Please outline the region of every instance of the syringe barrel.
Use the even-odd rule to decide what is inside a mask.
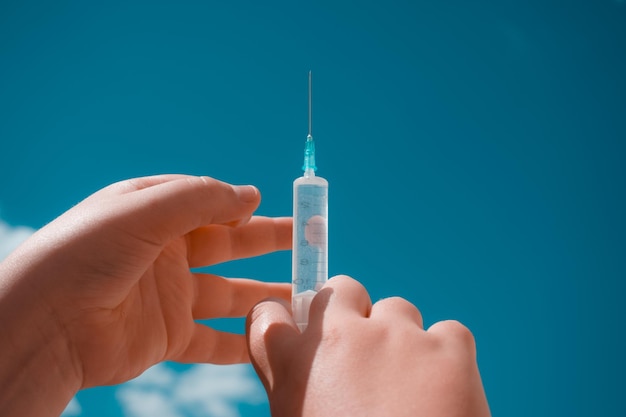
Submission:
[[[292,262],[292,308],[295,320],[301,331],[307,327],[310,302],[314,295],[318,292],[328,279],[328,182],[324,179],[313,174],[297,178],[293,184],[293,239]]]

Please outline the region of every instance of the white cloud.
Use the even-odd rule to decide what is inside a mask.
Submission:
[[[183,417],[183,415],[177,412],[175,404],[161,391],[142,389],[127,389],[119,390],[117,395],[127,416],[138,417],[151,417],[155,416],[170,417]]]
[[[158,364],[148,369],[140,376],[130,381],[127,385],[136,388],[141,388],[150,390],[154,389],[163,390],[171,387],[177,377],[176,372],[164,364]]]
[[[73,398],[61,415],[61,417],[69,417],[78,416],[81,414],[82,410],[80,405],[76,399],[77,398]]]
[[[24,241],[34,233],[34,229],[23,226],[11,226],[0,219],[0,261],[1,261]]]
[[[127,417],[142,417],[158,415],[168,417],[204,416],[209,417],[239,417],[238,405],[243,403],[257,405],[268,401],[262,386],[250,365],[194,365],[185,372],[177,373],[165,364],[157,364],[135,379],[123,385],[118,389],[117,396]]]

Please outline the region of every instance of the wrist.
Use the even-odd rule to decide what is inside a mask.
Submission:
[[[53,310],[37,295],[42,289],[37,287],[37,283],[32,274],[26,279],[19,277],[21,268],[11,268],[10,264],[5,263],[0,266],[0,415],[9,415],[58,416],[63,410],[81,386],[81,376],[80,369],[71,350],[71,346]]]

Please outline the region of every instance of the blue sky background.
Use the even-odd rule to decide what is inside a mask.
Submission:
[[[421,308],[426,324],[453,317],[468,325],[476,335],[481,371],[494,416],[625,416],[623,396],[626,253],[626,2],[615,0],[398,1],[170,2],[27,1],[0,2],[0,240],[7,249],[32,228],[38,228],[102,186],[130,177],[169,172],[209,175],[232,183],[255,183],[263,194],[259,215],[291,215],[291,181],[299,175],[307,126],[307,71],[314,74],[314,133],[317,143],[318,173],[330,181],[330,273],[346,273],[362,281],[375,299],[401,294]],[[264,394],[250,367],[182,366],[168,363],[149,370],[143,378],[120,386],[92,389],[79,393],[67,415],[140,417],[146,415],[227,417],[269,415]],[[290,281],[290,254],[285,252],[258,259],[230,263],[211,269],[226,275]],[[244,329],[241,320],[218,325],[237,331]]]

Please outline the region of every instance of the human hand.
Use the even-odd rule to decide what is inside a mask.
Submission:
[[[474,339],[468,329],[456,321],[441,321],[424,330],[420,311],[406,300],[397,297],[384,299],[373,305],[364,287],[350,277],[340,276],[330,280],[316,296],[311,305],[308,328],[301,334],[292,318],[288,302],[272,300],[263,301],[251,310],[247,319],[247,332],[251,359],[266,388],[273,416],[377,416],[482,417],[490,415],[477,365]]]
[[[59,384],[79,388],[123,382],[136,376],[155,363],[166,360],[185,362],[235,363],[248,361],[245,336],[221,332],[195,322],[195,319],[244,316],[255,303],[269,296],[288,299],[291,286],[243,279],[227,279],[215,275],[190,272],[190,268],[212,265],[239,258],[255,256],[291,247],[291,218],[250,217],[260,202],[259,192],[252,186],[236,187],[210,178],[173,175],[166,175],[123,181],[100,190],[37,232],[0,265],[0,335],[6,349],[0,349],[0,391],[15,384],[15,376],[25,372],[24,367],[36,355],[45,357],[45,368],[56,370]]]

